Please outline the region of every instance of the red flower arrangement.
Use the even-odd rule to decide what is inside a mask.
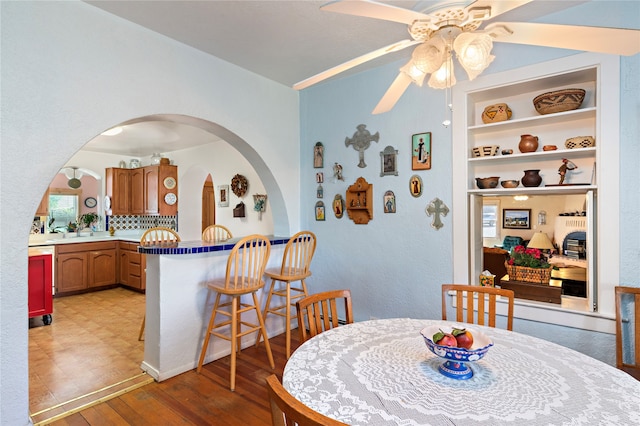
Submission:
[[[511,250],[510,257],[508,261],[508,265],[536,268],[549,268],[550,266],[540,249],[532,248],[526,248],[522,245],[518,245]]]

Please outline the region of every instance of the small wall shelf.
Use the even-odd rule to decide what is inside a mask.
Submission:
[[[346,208],[349,218],[354,221],[355,224],[366,224],[373,219],[373,209],[372,184],[369,184],[363,177],[359,177],[347,190],[346,197]]]

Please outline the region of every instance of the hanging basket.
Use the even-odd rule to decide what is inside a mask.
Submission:
[[[506,271],[509,276],[509,280],[535,283],[544,285],[548,285],[551,277],[552,267],[546,268],[534,268],[511,265],[505,262]]]

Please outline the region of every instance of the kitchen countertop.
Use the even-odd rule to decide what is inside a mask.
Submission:
[[[93,232],[93,236],[88,232],[83,232],[78,237],[76,233],[68,233],[63,237],[64,234],[33,234],[29,236],[29,247],[50,246],[54,245],[80,243],[84,243],[108,241],[123,241],[139,243],[141,237],[144,230],[135,230],[131,231],[116,231],[115,236],[110,236],[108,232],[104,231],[100,232]]]

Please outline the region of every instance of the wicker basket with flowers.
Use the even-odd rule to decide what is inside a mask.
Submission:
[[[535,283],[544,285],[548,285],[551,277],[552,266],[548,263],[541,250],[534,248],[526,248],[522,245],[518,245],[511,250],[510,257],[505,263],[508,275],[510,280],[521,281]]]

